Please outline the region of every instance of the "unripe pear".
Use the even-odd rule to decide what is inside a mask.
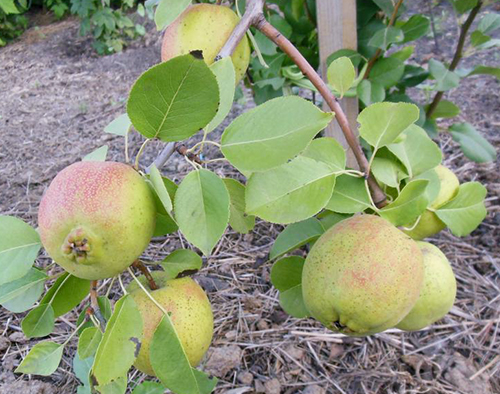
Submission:
[[[38,214],[39,229],[43,245],[51,257],[68,272],[77,277],[90,280],[95,280],[111,277],[120,273],[142,254],[149,243],[155,227],[156,210],[154,197],[151,190],[141,176],[131,167],[122,163],[82,161],[71,165],[61,171],[50,184],[41,201]]]
[[[439,165],[434,170],[438,175],[440,182],[440,190],[435,200],[431,203],[430,208],[437,209],[445,204],[455,197],[458,192],[459,186],[459,180],[453,172],[443,165]],[[411,230],[405,230],[403,231],[414,239],[419,240],[429,237],[438,233],[447,227],[438,217],[434,212],[427,210],[421,215],[419,223]],[[410,227],[410,225],[405,227]]]
[[[192,51],[201,50],[205,61],[209,65],[213,63],[216,56],[222,48],[240,19],[229,7],[210,4],[197,4],[188,7],[165,31],[162,46],[161,55],[162,61],[166,61],[174,57],[186,54]],[[238,45],[231,57],[235,70],[237,83],[242,79],[248,67],[250,59],[250,47],[246,35]]]
[[[152,296],[167,312],[171,313],[170,317],[172,321],[191,366],[197,366],[210,346],[213,334],[213,316],[210,303],[203,289],[192,279],[188,277],[168,280],[166,272],[153,272],[152,276],[159,288],[151,291],[144,276],[138,277],[139,280]],[[155,376],[150,360],[150,345],[155,331],[163,316],[162,312],[136,283],[132,282],[126,289],[133,298],[143,318],[143,336],[140,351],[134,365],[139,370],[151,376]]]
[[[310,314],[328,328],[348,335],[361,336],[373,334],[392,327],[407,315],[417,300],[421,289],[423,277],[423,262],[422,254],[414,241],[383,218],[373,215],[362,214],[343,220],[326,231],[315,243],[306,259],[302,275],[302,286],[304,302]]]
[[[409,314],[395,327],[408,331],[413,331],[418,330],[430,325],[439,320],[449,312],[453,305],[456,294],[456,280],[449,261],[439,248],[429,243],[423,242],[416,242],[422,252],[424,261],[424,273],[423,286],[419,297]]]

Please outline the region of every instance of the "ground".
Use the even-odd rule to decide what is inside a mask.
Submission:
[[[350,338],[329,332],[312,320],[288,318],[279,308],[277,292],[269,282],[270,263],[265,258],[280,227],[259,222],[254,232],[241,237],[229,230],[196,278],[208,292],[215,314],[216,331],[212,347],[204,363],[206,370],[221,378],[216,392],[317,393],[496,393],[500,392],[500,294],[500,182],[499,163],[475,164],[466,159],[448,135],[441,134],[438,141],[446,155],[445,164],[454,170],[461,181],[479,180],[488,188],[488,218],[471,236],[460,239],[446,232],[432,239],[450,259],[458,280],[458,297],[452,312],[436,325],[415,333],[404,333],[394,330],[366,338]],[[58,171],[105,143],[110,146],[109,159],[124,161],[123,142],[120,138],[104,134],[101,130],[115,117],[123,112],[128,92],[134,80],[145,70],[160,61],[159,35],[151,28],[144,39],[136,41],[123,53],[100,58],[92,52],[90,39],[78,36],[78,21],[68,20],[31,28],[16,42],[0,50],[0,98],[0,191],[0,214],[18,216],[35,225],[38,204],[43,192]],[[20,330],[21,314],[14,315],[0,308],[0,393],[74,393],[77,382],[70,365],[78,340],[72,340],[56,373],[52,377],[18,376],[12,372],[35,341],[26,340]],[[463,109],[459,120],[471,122],[496,148],[500,148],[500,84],[494,77],[479,76],[467,79],[447,95]],[[454,18],[446,2],[434,9],[439,38],[439,51],[430,36],[423,40],[415,56],[419,59],[449,57],[457,35]],[[157,260],[186,242],[176,236],[155,240],[146,255],[146,260]],[[80,308],[58,320],[52,339],[61,342],[73,329]],[[175,154],[164,168],[164,173],[178,182],[190,167],[181,157]],[[492,50],[464,61],[469,66],[480,60],[489,65],[500,67],[499,51]],[[142,162],[149,163],[160,148],[161,144],[150,144]],[[131,140],[131,152],[137,151],[142,139],[135,134]],[[228,167],[218,165],[210,168],[222,174],[232,175]],[[140,382],[146,377],[135,371],[129,376],[131,381]],[[225,124],[241,112],[243,107],[238,104]],[[411,9],[423,8],[427,1],[412,2]],[[115,286],[111,294],[116,300],[121,294]],[[41,255],[39,264],[47,264],[48,258]]]

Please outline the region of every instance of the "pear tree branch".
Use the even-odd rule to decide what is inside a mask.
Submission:
[[[149,270],[140,260],[136,260],[132,265],[140,271],[146,278],[148,282],[149,286],[151,290],[156,290],[159,288],[151,274]]]

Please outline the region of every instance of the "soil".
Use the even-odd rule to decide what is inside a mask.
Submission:
[[[413,334],[392,330],[366,338],[350,338],[329,332],[311,319],[291,319],[279,308],[278,294],[269,281],[270,262],[266,260],[267,253],[281,227],[259,222],[251,234],[241,236],[229,230],[196,278],[207,290],[215,311],[216,331],[213,346],[205,360],[206,369],[221,378],[216,392],[317,393],[500,393],[500,353],[498,346],[500,335],[500,183],[499,162],[479,165],[466,159],[447,133],[441,133],[438,141],[446,155],[445,164],[454,170],[461,181],[478,180],[488,188],[488,218],[470,236],[459,239],[445,231],[432,240],[450,259],[458,280],[457,300],[451,313],[435,325]],[[103,128],[124,110],[129,89],[139,74],[160,61],[160,38],[151,25],[145,38],[133,42],[123,53],[99,58],[93,51],[89,39],[78,35],[78,20],[66,20],[32,27],[16,42],[0,50],[0,165],[0,214],[17,216],[35,225],[38,203],[44,191],[57,172],[104,144],[109,146],[108,159],[124,161],[123,139],[103,133]],[[78,384],[71,365],[77,342],[74,338],[66,348],[62,363],[54,375],[46,378],[14,375],[13,371],[36,341],[24,339],[19,326],[24,314],[13,315],[0,308],[0,393],[74,393]],[[500,148],[500,82],[491,76],[478,76],[466,79],[446,96],[463,108],[458,120],[471,122],[496,148]],[[433,9],[440,38],[438,52],[431,36],[422,39],[413,60],[423,62],[431,58],[450,58],[457,35],[455,20],[447,1]],[[146,254],[146,260],[157,260],[187,242],[177,235],[156,240]],[[61,343],[73,329],[80,308],[58,320],[52,339]],[[188,172],[190,166],[176,153],[163,169],[164,174],[178,181]],[[463,65],[468,67],[479,62],[500,67],[500,51],[492,49],[465,59]],[[151,143],[147,148],[142,163],[150,163],[162,145]],[[236,105],[224,125],[254,103],[248,99],[245,105]],[[229,166],[213,164],[210,169],[226,176],[236,175]],[[136,152],[143,139],[135,133],[130,138],[130,152]],[[131,387],[147,378],[135,371],[130,374]],[[409,3],[412,12],[425,10],[425,0]],[[120,296],[119,287],[113,287],[110,295],[116,299]],[[45,265],[49,258],[40,255],[39,264]]]

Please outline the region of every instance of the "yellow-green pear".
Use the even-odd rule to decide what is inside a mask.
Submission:
[[[166,61],[174,57],[186,54],[192,51],[201,50],[205,61],[209,65],[213,63],[216,56],[222,48],[240,19],[234,11],[227,7],[211,4],[197,4],[189,7],[171,24],[167,28],[164,34],[161,53],[162,61]],[[250,47],[246,35],[238,45],[231,57],[235,70],[237,83],[242,79],[248,67],[250,59]]]
[[[188,277],[168,280],[166,272],[153,272],[152,275],[159,288],[151,291],[145,276],[138,277],[139,280],[155,299],[167,312],[171,313],[170,317],[191,365],[196,366],[201,360],[208,349],[213,335],[213,316],[210,303],[203,289],[192,279]],[[144,324],[143,329],[143,338],[139,354],[135,361],[134,366],[141,371],[152,376],[156,376],[150,361],[150,345],[155,331],[164,314],[138,285],[135,281],[129,284],[127,290],[133,298],[142,316]]]
[[[449,261],[439,248],[427,242],[416,242],[422,252],[424,260],[424,275],[423,286],[419,297],[416,303],[410,312],[396,327],[408,331],[413,331],[418,330],[430,325],[439,320],[449,312],[453,305],[456,294],[456,280]]]
[[[443,165],[439,165],[434,170],[438,175],[440,182],[440,191],[434,201],[430,204],[430,208],[437,209],[442,206],[455,197],[458,192],[459,186],[459,180],[453,172]],[[414,239],[421,240],[436,234],[446,228],[446,226],[438,217],[435,213],[427,209],[421,216],[417,225],[410,230],[404,230],[405,233],[409,235]],[[407,225],[406,227],[411,227],[411,225]]]
[[[304,302],[310,314],[328,328],[348,335],[361,336],[373,334],[393,327],[407,315],[418,299],[423,279],[423,259],[421,251],[413,240],[384,219],[374,215],[361,214],[344,220],[329,229],[317,240],[306,259],[302,276],[302,286]]]

